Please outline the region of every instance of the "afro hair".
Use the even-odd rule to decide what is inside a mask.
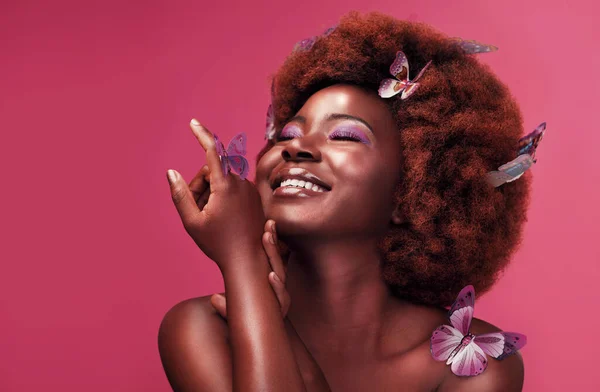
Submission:
[[[402,169],[404,175],[395,192],[395,199],[407,219],[405,223],[391,227],[379,244],[382,260],[382,276],[394,295],[416,303],[440,306],[449,306],[463,287],[471,283],[480,295],[489,290],[507,265],[511,255],[519,245],[529,202],[530,172],[513,182],[494,188],[485,181],[486,173],[515,158],[518,142],[523,133],[522,118],[518,106],[507,88],[486,65],[479,63],[474,55],[468,54],[454,41],[426,24],[403,21],[375,12],[363,15],[351,11],[341,19],[334,31],[318,37],[311,49],[293,51],[273,77],[272,100],[277,132],[297,112],[313,93],[333,84],[350,84],[376,91],[383,79],[391,77],[389,70],[397,51],[402,50],[408,58],[412,77],[431,59],[432,63],[421,78],[419,90],[408,99],[402,101],[398,95],[385,100],[401,133]],[[269,140],[257,157],[257,162],[274,144]]]

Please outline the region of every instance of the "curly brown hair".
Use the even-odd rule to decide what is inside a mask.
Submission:
[[[412,77],[431,59],[432,63],[420,80],[421,86],[409,99],[401,100],[399,95],[385,100],[401,133],[402,168],[404,176],[395,193],[395,199],[408,221],[391,228],[379,244],[382,260],[382,276],[394,295],[418,303],[442,306],[450,305],[459,291],[468,284],[472,284],[479,294],[489,291],[519,244],[529,202],[530,172],[513,182],[494,188],[485,181],[486,173],[515,158],[518,141],[523,132],[521,113],[507,87],[497,79],[489,67],[478,62],[474,55],[466,54],[455,42],[426,24],[403,21],[375,12],[362,15],[355,11],[343,16],[332,34],[320,36],[310,50],[299,50],[292,52],[273,77],[272,92],[277,132],[297,112],[311,95],[322,88],[340,83],[350,84],[376,91],[382,79],[390,77],[389,69],[397,51],[402,50],[409,59]],[[274,144],[269,141],[257,156],[257,162]]]

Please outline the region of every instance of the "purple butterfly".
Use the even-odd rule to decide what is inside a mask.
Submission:
[[[275,135],[276,131],[274,123],[274,113],[273,109],[272,104],[270,104],[267,111],[266,124],[266,128],[265,139],[269,140],[273,139],[274,135]]]
[[[389,98],[401,92],[401,99],[406,99],[416,91],[419,86],[418,80],[431,63],[430,60],[413,80],[409,80],[409,66],[408,61],[405,55],[402,51],[398,51],[395,59],[390,68],[390,72],[396,79],[385,78],[381,83],[378,92],[382,98]]]
[[[474,335],[469,332],[474,310],[475,295],[473,286],[469,285],[462,289],[449,311],[449,318],[452,325],[442,325],[433,331],[430,348],[433,358],[438,361],[446,361],[446,364],[451,365],[452,372],[458,376],[474,376],[482,373],[487,367],[487,361],[486,354],[500,360],[516,352],[526,344],[527,340],[526,335],[510,332],[495,332],[478,335]]]
[[[318,37],[314,36],[313,37],[307,38],[300,41],[295,44],[293,51],[307,51],[311,49],[315,43],[317,38]]]
[[[337,28],[337,25],[335,25],[328,28],[324,31],[323,36],[327,37],[328,36]]]
[[[226,150],[225,149],[223,143],[218,138],[216,134],[213,135],[216,143],[216,149],[220,159],[223,173],[226,176],[233,167],[234,172],[238,173],[241,179],[246,179],[249,171],[249,164],[247,160],[244,156],[247,152],[246,147],[247,137],[245,133],[239,133],[231,140]]]
[[[499,167],[497,171],[492,171],[487,174],[487,179],[489,183],[495,187],[497,187],[505,183],[514,181],[522,176],[526,170],[530,168],[536,161],[535,156],[536,150],[545,133],[546,123],[543,122],[533,131],[519,140],[518,145],[517,158]]]
[[[459,37],[455,37],[451,39],[457,44],[468,54],[486,53],[487,52],[497,51],[498,49],[496,46],[484,44],[474,40],[465,40]]]

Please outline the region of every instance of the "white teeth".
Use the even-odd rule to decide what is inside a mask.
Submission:
[[[289,180],[285,180],[281,183],[280,187],[296,187],[303,188],[314,191],[319,192],[325,192],[325,189],[317,185],[307,181],[294,179],[287,179]]]

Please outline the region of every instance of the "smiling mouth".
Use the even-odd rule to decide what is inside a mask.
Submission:
[[[290,197],[309,197],[313,196],[322,195],[330,191],[325,188],[307,181],[300,180],[294,179],[289,179],[283,181],[273,192],[273,196]]]

